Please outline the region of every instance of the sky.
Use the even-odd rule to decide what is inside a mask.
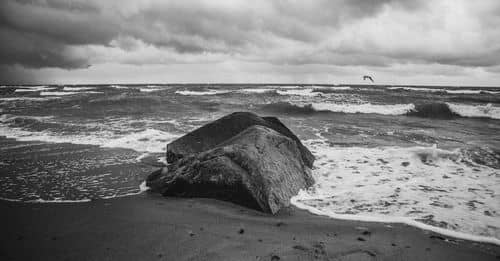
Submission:
[[[367,83],[361,76],[372,75],[376,84],[480,86],[500,86],[500,0],[310,0],[181,0],[177,1],[159,0],[1,0],[0,8],[0,84],[78,84],[101,83],[300,83],[351,84]]]

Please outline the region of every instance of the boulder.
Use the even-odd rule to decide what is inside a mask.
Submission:
[[[260,125],[253,125],[231,138],[206,151],[187,155],[170,165],[151,174],[146,181],[147,186],[153,191],[159,192],[166,196],[203,197],[215,198],[232,202],[273,214],[282,208],[289,206],[291,197],[297,194],[300,189],[304,189],[314,184],[310,169],[304,161],[298,142],[291,138],[281,134],[270,128]]]
[[[278,119],[274,117],[260,117],[255,114],[248,112],[235,112],[199,128],[168,144],[166,157],[168,163],[174,163],[179,159],[191,154],[205,151],[213,148],[225,141],[233,137],[251,126],[258,125],[267,127],[276,131],[287,137],[291,138],[297,145],[300,151],[300,155],[307,167],[312,168],[314,160],[314,156],[286,126]]]

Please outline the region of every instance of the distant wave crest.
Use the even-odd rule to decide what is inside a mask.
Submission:
[[[500,94],[500,91],[483,90],[473,89],[475,90],[467,89],[453,89],[433,88],[411,87],[388,87],[387,89],[391,90],[410,91],[429,92],[436,93],[457,94]]]
[[[226,90],[216,90],[198,91],[180,90],[179,90],[175,92],[177,94],[184,95],[199,96],[210,95],[225,94],[230,92],[232,91]]]
[[[310,114],[324,112],[349,113],[366,113],[388,115],[403,115],[427,118],[446,119],[457,117],[485,118],[500,119],[500,107],[496,107],[491,104],[481,105],[474,105],[447,103],[428,103],[416,105],[412,103],[406,104],[373,104],[369,103],[355,104],[329,103],[325,102],[305,104],[294,104],[287,102],[279,102],[262,105],[262,109],[269,111],[288,114]]]

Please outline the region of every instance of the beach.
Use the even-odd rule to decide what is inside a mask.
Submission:
[[[6,86],[0,100],[0,201],[2,224],[2,259],[12,260],[270,260],[275,255],[282,260],[424,260],[490,260],[499,256],[499,210],[498,202],[500,158],[498,88],[468,88],[404,86],[231,85],[86,85]],[[291,209],[273,216],[214,199],[165,198],[145,191],[143,184],[147,176],[165,164],[166,144],[197,128],[235,111],[249,111],[261,116],[275,116],[297,136],[315,157],[312,173],[314,184],[291,198]]]
[[[338,220],[314,215],[294,207],[281,212],[274,216],[213,199],[194,199],[166,198],[150,193],[140,195],[81,203],[24,203],[0,201],[1,237],[0,256],[2,260],[213,260],[499,260],[500,246],[477,243],[444,237],[437,234],[401,224],[377,223]]]

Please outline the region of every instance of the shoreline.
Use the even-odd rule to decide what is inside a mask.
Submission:
[[[359,215],[347,215],[331,213],[316,209],[305,204],[299,202],[298,203],[294,196],[291,200],[291,205],[295,208],[305,211],[315,216],[323,216],[334,220],[353,221],[375,223],[379,223],[389,225],[394,224],[405,225],[451,238],[453,240],[464,241],[468,241],[476,243],[492,244],[500,247],[500,239],[492,237],[480,236],[465,233],[446,229],[429,225],[404,217],[387,217],[387,221],[381,218]],[[12,202],[22,204],[61,204],[88,203],[96,200],[91,199],[75,200],[41,200],[23,201],[14,199],[2,198],[0,196],[0,202]],[[138,196],[145,193],[149,193],[144,181],[139,187],[140,191],[136,193],[132,193],[113,197],[108,197],[97,200],[111,200],[128,197]]]
[[[492,237],[480,236],[474,235],[433,226],[405,217],[387,217],[387,220],[382,220],[382,218],[373,217],[369,216],[357,215],[353,215],[330,213],[320,210],[314,208],[302,203],[298,202],[292,198],[292,204],[296,207],[300,209],[305,210],[315,215],[324,216],[334,219],[343,220],[350,220],[355,221],[379,223],[388,224],[402,224],[414,227],[420,229],[435,233],[458,240],[470,241],[473,242],[491,244],[500,246],[500,239]]]
[[[40,204],[0,201],[2,231],[0,256],[4,260],[116,260],[270,260],[274,255],[285,260],[499,260],[500,246],[491,244],[448,238],[433,232],[402,224],[369,222],[336,219],[315,215],[296,207],[292,207],[273,216],[226,202],[209,199],[166,198],[152,193],[143,193],[138,195],[78,203],[54,203]]]

